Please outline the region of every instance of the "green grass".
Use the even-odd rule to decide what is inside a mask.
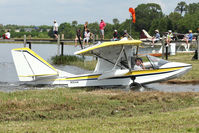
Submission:
[[[153,92],[129,92],[117,90],[102,90],[82,89],[58,88],[51,90],[35,90],[21,91],[10,93],[0,93],[0,132],[76,132],[119,132],[195,132],[199,130],[199,93],[175,93]]]
[[[186,74],[181,77],[180,77],[176,80],[199,80],[199,60],[193,60],[193,61],[191,60],[194,54],[192,53],[188,53],[184,54],[178,54],[174,56],[169,56],[169,61],[181,62],[185,63],[192,64],[192,69]]]
[[[94,70],[95,68],[95,66],[97,62],[96,60],[88,61],[86,61],[82,58],[77,56],[69,55],[66,55],[62,56],[53,56],[51,59],[53,64],[58,65],[71,65],[75,66],[88,70]]]
[[[69,55],[64,55],[62,56],[53,56],[51,59],[53,63],[53,64],[60,65],[61,64],[66,65],[70,65],[74,62],[83,62],[84,60],[84,59],[77,56]]]

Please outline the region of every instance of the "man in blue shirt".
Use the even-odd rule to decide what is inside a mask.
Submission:
[[[185,42],[186,40],[187,47],[185,48],[187,52],[189,50],[189,46],[191,45],[187,44],[192,41],[193,37],[192,30],[189,30],[189,34],[185,37]]]
[[[159,30],[155,30],[155,37],[152,38],[152,48],[154,45],[154,43],[160,40],[160,37]]]

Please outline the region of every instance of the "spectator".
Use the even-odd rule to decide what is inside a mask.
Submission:
[[[155,32],[155,36],[153,36],[152,41],[152,47],[154,47],[154,43],[160,40],[160,37],[159,30],[156,29]]]
[[[127,40],[128,40],[128,37],[132,39],[133,39],[127,32],[127,30],[124,30],[124,33],[122,35],[123,38],[120,40],[124,40],[122,41]]]
[[[187,36],[183,39],[185,40],[187,45],[188,45],[188,42],[191,42],[193,38],[192,30],[189,30],[189,32],[188,36]]]
[[[3,34],[2,38],[3,36],[3,39],[10,39],[10,37],[11,35],[9,30],[6,30],[8,31],[4,34]]]
[[[104,39],[104,30],[106,26],[106,24],[103,20],[102,18],[99,26],[101,35],[101,39],[105,40]]]
[[[84,36],[83,43],[83,47],[85,47],[85,41],[87,44],[87,46],[90,38],[90,34],[91,34],[89,30],[90,29],[87,29],[84,34],[85,38]]]
[[[170,30],[169,29],[166,39],[167,46],[171,44],[170,43],[173,37],[172,31]]]
[[[111,40],[113,41],[117,41],[118,39],[118,34],[117,30],[114,30],[113,37]]]
[[[83,38],[85,38],[84,34],[85,32],[88,28],[88,22],[86,21],[84,25],[83,32]]]
[[[77,41],[80,40],[80,42],[82,38],[81,37],[81,32],[79,28],[76,32],[75,44],[75,48],[77,45]]]
[[[54,20],[53,32],[56,39],[58,38],[58,22],[57,24],[56,20]]]

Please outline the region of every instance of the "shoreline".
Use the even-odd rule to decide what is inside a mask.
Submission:
[[[175,80],[170,80],[162,82],[160,83],[162,83],[165,84],[163,83],[168,84],[182,84],[180,85],[186,84],[199,85],[199,80],[183,80],[173,79]]]

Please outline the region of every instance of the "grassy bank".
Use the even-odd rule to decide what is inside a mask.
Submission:
[[[192,53],[187,53],[185,54],[178,54],[174,56],[169,56],[169,61],[181,62],[185,63],[192,64],[192,69],[186,74],[181,77],[177,78],[176,81],[179,80],[185,81],[183,80],[192,81],[198,83],[199,83],[199,60],[195,60],[193,61],[191,60],[194,54]]]
[[[85,61],[84,58],[76,56],[70,55],[66,55],[62,56],[53,56],[51,59],[53,64],[58,65],[71,65],[75,66],[88,70],[94,70],[96,64],[96,60],[90,61]]]
[[[66,88],[62,89],[58,88],[53,90],[38,90],[20,91],[12,93],[0,93],[0,131],[3,132],[73,132],[86,132],[84,133],[93,132],[194,132],[199,130],[199,93],[174,93],[152,92],[126,92],[118,90],[104,90],[72,89]]]

